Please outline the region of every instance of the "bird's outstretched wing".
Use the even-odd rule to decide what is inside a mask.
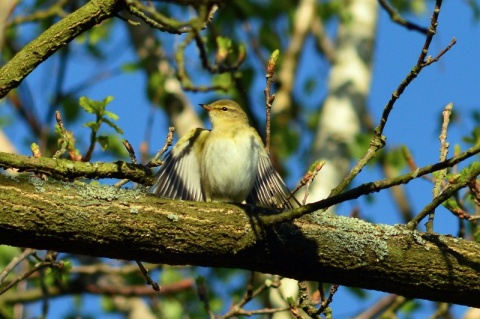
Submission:
[[[300,204],[294,196],[286,186],[279,174],[275,170],[268,155],[266,153],[259,156],[259,159],[257,175],[253,189],[247,199],[247,203],[255,205],[287,209],[292,209],[301,206]]]
[[[200,177],[200,171],[199,160],[200,150],[205,140],[209,133],[206,129],[197,128],[191,130],[177,142],[175,146],[166,156],[163,164],[157,174],[155,183],[153,186],[153,193],[158,196],[174,199],[198,201],[204,201],[204,197],[201,186]]]

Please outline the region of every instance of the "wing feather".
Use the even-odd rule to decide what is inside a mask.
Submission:
[[[156,176],[156,180],[152,192],[158,196],[174,199],[181,200],[204,201],[204,198],[200,181],[199,152],[209,132],[208,130],[198,128],[190,131],[178,141],[174,148],[165,156],[164,163],[160,168]]]
[[[247,199],[247,203],[263,206],[287,209],[292,209],[301,206],[294,196],[286,186],[280,176],[273,167],[270,159],[266,153],[260,156],[259,159],[257,175],[252,191]]]

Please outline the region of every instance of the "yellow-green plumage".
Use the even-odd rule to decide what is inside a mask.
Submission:
[[[159,170],[153,192],[159,196],[177,199],[201,201],[246,202],[256,205],[281,208],[292,208],[299,205],[296,199],[292,196],[280,177],[273,167],[260,137],[254,128],[250,126],[246,114],[238,104],[229,100],[220,100],[208,105],[201,106],[208,111],[212,127],[211,131],[198,128],[190,131],[178,141],[170,153],[166,156],[164,164]]]

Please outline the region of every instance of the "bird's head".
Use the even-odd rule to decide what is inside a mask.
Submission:
[[[244,124],[248,124],[248,117],[239,104],[231,100],[219,100],[210,104],[200,104],[204,109],[208,111],[210,120],[213,127],[218,126],[229,125]]]

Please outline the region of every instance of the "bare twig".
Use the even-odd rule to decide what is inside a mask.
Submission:
[[[396,316],[396,314],[400,308],[402,306],[407,302],[410,300],[402,296],[392,295],[391,294],[392,298],[385,301],[385,304],[384,309],[379,309],[378,313],[379,312],[382,311],[380,314],[372,318],[391,318]],[[386,302],[389,301],[388,303]]]
[[[250,276],[248,285],[246,290],[241,300],[235,304],[231,306],[228,312],[220,318],[228,318],[236,316],[250,316],[256,314],[270,314],[283,311],[286,311],[290,309],[289,307],[281,308],[275,308],[271,309],[269,308],[254,310],[246,310],[241,308],[246,304],[253,299],[268,289],[277,285],[273,284],[268,286],[265,282],[253,291],[253,287],[255,272],[252,271]]]
[[[97,263],[99,264],[73,266],[70,271],[70,273],[89,275],[96,274],[118,274],[122,275],[134,273],[139,271],[138,265],[129,264],[119,267],[113,266],[107,265],[109,264]],[[148,265],[147,267],[143,266],[149,271],[161,268],[161,266],[157,265]]]
[[[309,188],[311,184],[312,184],[318,173],[321,170],[325,163],[324,160],[316,165],[310,173],[306,182],[306,188],[304,197],[302,201],[302,205],[305,205],[308,197],[309,195]]]
[[[292,194],[294,194],[300,189],[307,184],[308,181],[312,179],[312,175],[314,174],[316,175],[320,169],[324,166],[324,161],[318,162],[316,161],[311,165],[309,170],[305,174],[292,191]]]
[[[472,193],[474,203],[478,206],[480,206],[480,184],[478,180],[473,180],[468,186],[470,190],[471,195]]]
[[[266,110],[266,139],[265,148],[268,154],[270,154],[271,124],[271,110],[273,102],[275,98],[275,94],[271,94],[271,87],[273,83],[273,77],[275,73],[275,68],[280,52],[277,48],[272,54],[268,62],[266,70],[266,87],[264,91],[265,96]]]
[[[105,20],[111,18],[119,7],[118,2],[114,1],[106,2],[102,0],[92,0],[87,3],[64,19],[53,25],[34,40],[27,45],[3,66],[0,69],[0,98],[2,98],[9,92],[20,84],[36,67],[50,56],[65,46],[80,34],[93,27]],[[103,10],[97,10],[100,6]],[[36,51],[36,55],[31,53]]]
[[[185,22],[181,22],[175,19],[166,16],[157,11],[154,6],[146,6],[139,1],[131,0],[127,0],[127,10],[132,14],[140,18],[153,28],[166,32],[174,34],[179,34],[191,32],[194,28],[205,29],[208,23],[212,20],[215,13],[218,9],[218,4],[211,4],[207,11],[207,6],[201,4],[199,11],[205,11],[207,14],[199,14],[199,17],[196,17]]]
[[[389,4],[386,0],[379,0],[379,3],[384,10],[390,15],[391,20],[403,26],[409,30],[413,30],[421,33],[426,35],[428,33],[428,29],[417,25],[405,19],[392,7]]]
[[[31,275],[41,269],[47,267],[54,267],[61,268],[63,267],[63,263],[62,261],[58,262],[51,260],[49,261],[45,260],[36,264],[36,265],[20,276],[19,276],[13,280],[7,285],[4,287],[0,288],[0,295],[7,291],[18,283],[29,277]]]
[[[452,39],[449,45],[442,50],[435,58],[427,58],[427,59],[423,65],[423,66],[427,66],[434,63],[439,61],[439,59],[453,47],[456,43],[456,38],[452,38]]]
[[[211,73],[219,73],[234,72],[238,70],[238,69],[245,60],[246,56],[246,51],[244,46],[240,45],[238,50],[238,54],[236,62],[231,65],[217,64],[211,64],[209,61],[205,44],[198,30],[195,29],[193,32],[195,36],[194,38],[198,49],[199,49],[201,59],[203,67]],[[229,53],[225,52],[221,54],[223,58],[217,59],[220,63],[225,59],[228,54]],[[222,47],[219,47],[218,50],[224,51]]]
[[[418,215],[407,224],[408,228],[412,229],[416,228],[419,222],[433,211],[440,205],[452,196],[458,190],[465,187],[475,179],[480,173],[480,163],[477,162],[473,163],[454,179],[452,179],[439,195],[435,197],[433,201],[426,206],[424,208]]]
[[[443,119],[440,136],[439,135],[440,145],[440,156],[439,161],[441,162],[446,160],[448,152],[449,144],[447,141],[447,129],[450,122],[450,117],[453,106],[453,103],[446,104],[447,105],[442,113]],[[442,182],[445,177],[447,173],[447,168],[439,171],[434,185],[433,192],[433,196],[434,198],[439,195],[441,191],[440,189]],[[432,234],[433,230],[434,210],[429,214],[429,218],[426,224],[426,231]]]
[[[25,16],[18,16],[9,21],[6,28],[10,28],[22,24],[38,21],[42,21],[52,17],[59,17],[63,18],[68,15],[62,8],[71,1],[68,0],[59,0],[53,5],[49,7],[45,10],[35,10],[32,14]]]
[[[172,144],[174,136],[175,128],[173,127],[169,127],[168,132],[165,143],[164,144],[162,148],[156,154],[152,160],[148,162],[145,166],[150,168],[155,167],[161,165],[161,163],[159,160],[161,156],[165,153]]]
[[[124,139],[122,142],[127,151],[128,152],[131,159],[132,163],[136,165],[138,164],[134,149],[132,145],[130,144],[128,140]],[[124,179],[114,184],[114,187],[120,188],[121,187],[130,181],[129,179]]]
[[[355,319],[369,319],[378,318],[378,315],[386,308],[393,304],[399,296],[392,294],[388,294],[380,299],[373,305],[369,307],[363,312],[356,316]],[[404,299],[406,298],[402,297],[400,297]]]
[[[54,159],[59,158],[67,151],[67,148],[69,144],[69,137],[67,132],[64,126],[63,121],[61,115],[59,111],[55,111],[55,117],[60,130],[61,138],[62,142],[59,150],[57,150],[53,156]]]
[[[282,308],[276,308],[270,309],[272,308],[267,308],[255,310],[248,310],[240,309],[237,314],[239,316],[250,316],[264,314],[272,314],[280,312],[287,311],[291,308],[289,307],[284,307]]]
[[[392,94],[390,99],[385,106],[379,123],[374,130],[374,134],[369,148],[365,154],[356,164],[345,179],[336,187],[332,190],[329,196],[334,196],[339,194],[346,189],[353,179],[363,168],[377,153],[380,149],[384,147],[386,138],[382,135],[390,113],[393,109],[394,104],[399,98],[411,82],[417,77],[424,67],[432,63],[425,61],[432,39],[436,32],[438,18],[440,11],[442,0],[436,0],[436,4],[431,17],[431,22],[428,33],[416,64],[406,77]]]
[[[272,224],[281,222],[290,221],[315,211],[324,209],[348,200],[355,199],[361,196],[379,191],[394,186],[407,183],[412,180],[427,174],[443,169],[447,167],[451,167],[476,154],[480,153],[480,144],[479,144],[458,155],[453,157],[448,160],[424,167],[408,173],[393,178],[380,180],[380,181],[366,183],[340,194],[332,195],[325,199],[312,203],[306,205],[284,213],[262,217],[262,221],[266,224]],[[473,167],[469,169],[467,179],[472,180],[477,170],[480,172],[480,163],[472,163]],[[455,189],[465,187],[456,183]]]
[[[134,148],[132,146],[129,142],[128,140],[124,139],[122,142],[127,151],[128,152],[131,159],[131,162],[134,164],[138,164]]]
[[[8,274],[21,262],[26,258],[36,252],[36,250],[28,248],[27,248],[18,256],[14,257],[0,274],[0,284],[1,284]]]
[[[337,284],[335,284],[331,286],[328,298],[327,299],[327,300],[322,301],[322,303],[318,311],[317,312],[318,314],[322,313],[328,308],[330,304],[333,300],[333,297],[337,291],[339,287],[339,285]]]
[[[310,302],[310,301],[307,289],[307,282],[305,281],[300,281],[298,282],[299,292],[299,306],[304,312],[308,314],[310,318],[319,319],[321,318],[318,311],[317,310]]]
[[[158,283],[154,281],[148,273],[148,271],[141,262],[137,260],[136,262],[146,280],[147,284],[149,284],[155,291],[159,292],[161,289],[161,288]]]

